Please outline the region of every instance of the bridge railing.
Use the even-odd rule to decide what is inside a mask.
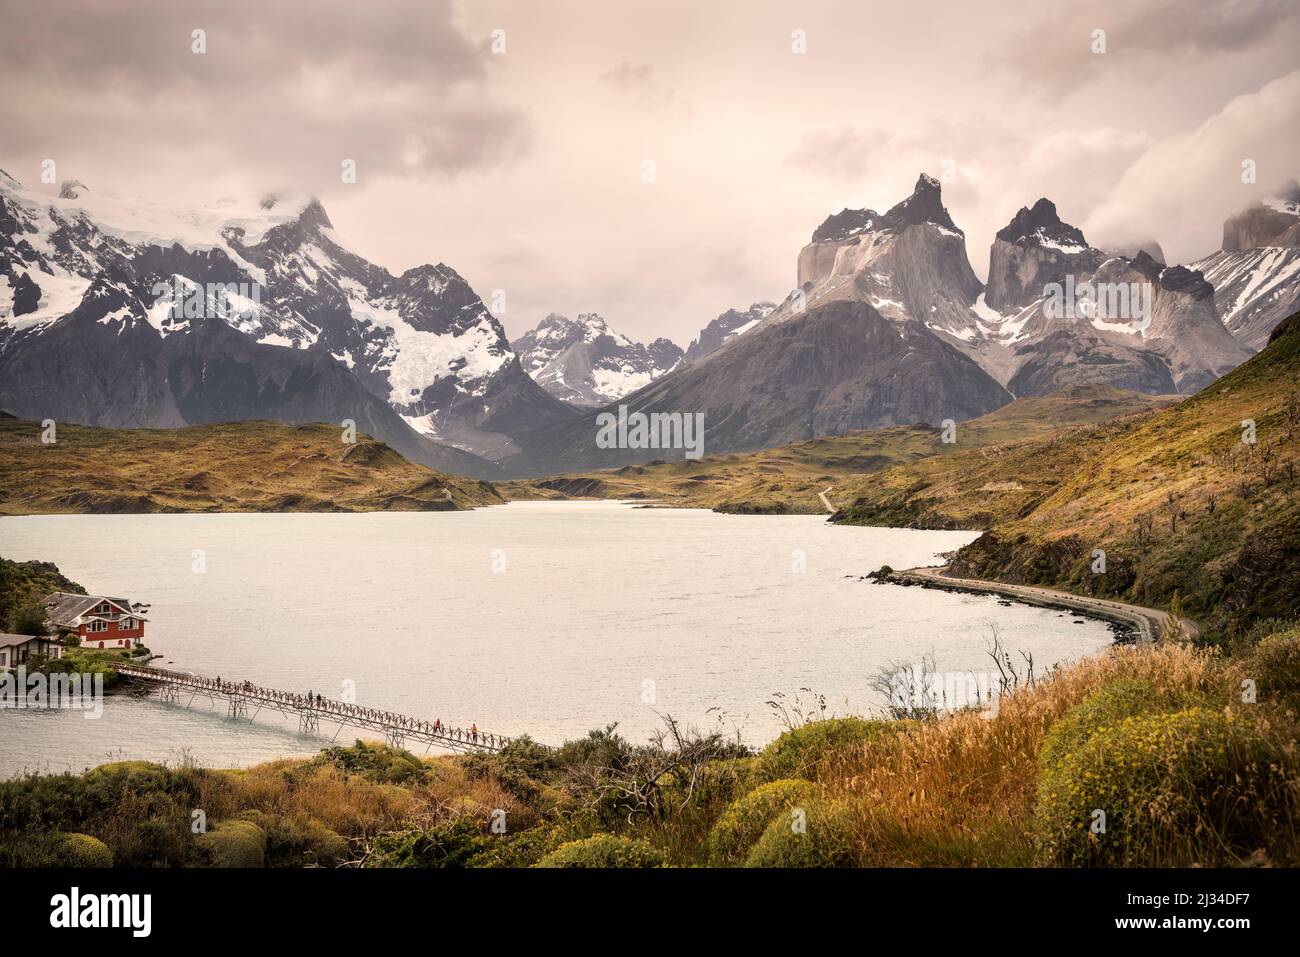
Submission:
[[[317,717],[327,717],[338,723],[384,731],[386,739],[401,739],[407,736],[459,748],[498,750],[511,742],[512,738],[498,734],[446,725],[439,720],[432,722],[376,708],[331,699],[315,693],[307,695],[261,686],[248,681],[235,681],[140,665],[125,663],[114,666],[119,672],[136,678],[189,689],[206,696],[247,699]],[[307,723],[314,729],[314,720]]]

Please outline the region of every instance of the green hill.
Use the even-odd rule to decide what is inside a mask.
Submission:
[[[0,414],[0,514],[107,512],[453,510],[503,502],[491,483],[447,475],[410,462],[386,445],[359,432],[353,444],[344,443],[339,427],[323,424],[292,426],[271,422],[251,421],[169,429],[112,429],[58,424],[55,444],[43,444],[41,425]]]
[[[1166,605],[1179,590],[1187,612],[1214,631],[1232,634],[1260,619],[1292,616],[1300,612],[1300,502],[1296,474],[1300,428],[1300,316],[1282,322],[1264,351],[1198,394],[1174,406],[1001,449],[975,448],[886,471],[847,490],[854,497],[834,520],[848,524],[984,529],[986,534],[956,555],[953,573],[989,579],[1056,586],[1083,593],[1114,596],[1149,605]],[[1093,573],[1097,549],[1105,552],[1105,572]]]

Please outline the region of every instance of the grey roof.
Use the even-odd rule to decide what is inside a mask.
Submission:
[[[83,595],[61,592],[55,592],[45,598],[42,603],[46,610],[50,622],[57,626],[71,626],[76,619],[103,601],[108,601],[123,608],[129,614],[133,614],[131,603],[125,599],[106,596]]]
[[[23,635],[17,635],[5,633],[0,633],[0,647],[5,647],[22,644],[33,641],[43,641],[48,642],[52,640],[49,636]]]

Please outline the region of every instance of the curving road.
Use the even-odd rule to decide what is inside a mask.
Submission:
[[[888,579],[903,583],[909,582],[961,591],[971,591],[997,594],[1049,607],[1063,608],[1130,625],[1136,628],[1140,641],[1152,641],[1161,634],[1169,617],[1166,611],[1111,600],[1078,595],[1054,589],[1032,586],[952,577],[944,573],[945,565],[910,569],[891,573]],[[1184,632],[1193,640],[1200,635],[1199,625],[1184,616],[1181,621]]]

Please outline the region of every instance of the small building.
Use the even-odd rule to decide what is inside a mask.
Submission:
[[[55,592],[43,600],[42,604],[47,614],[47,627],[59,635],[75,635],[82,647],[102,649],[128,649],[143,644],[145,624],[144,612],[148,606],[115,597]]]
[[[0,633],[0,671],[7,671],[29,663],[35,658],[53,659],[61,656],[62,646],[55,640],[48,636],[15,635]]]

